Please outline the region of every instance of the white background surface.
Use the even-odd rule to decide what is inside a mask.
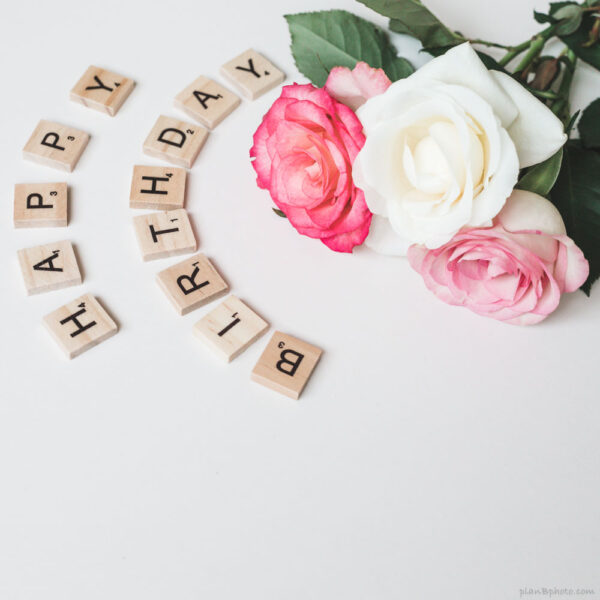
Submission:
[[[0,596],[3,600],[382,599],[455,600],[518,598],[522,587],[591,587],[600,596],[598,388],[600,288],[588,299],[580,292],[567,297],[553,317],[533,328],[512,328],[435,300],[404,260],[383,258],[364,250],[350,256],[331,253],[324,245],[299,235],[271,212],[268,194],[256,188],[248,156],[252,134],[278,91],[243,105],[212,133],[189,177],[188,204],[203,251],[213,259],[237,293],[277,327],[322,347],[326,352],[300,402],[290,401],[249,381],[250,372],[268,338],[264,338],[228,367],[221,364],[192,337],[191,327],[210,307],[179,318],[153,281],[155,273],[180,259],[142,264],[132,231],[128,197],[133,164],[159,164],[141,154],[141,144],[159,112],[175,116],[172,97],[198,75],[218,76],[219,65],[251,46],[267,55],[294,80],[303,81],[293,66],[283,13],[333,7],[346,8],[384,23],[360,4],[322,0],[119,2],[13,2],[3,7],[0,29],[2,87],[0,267]],[[64,180],[65,174],[21,161],[21,148],[41,117],[90,131],[92,139],[75,172],[65,177],[71,187],[71,223],[68,229],[13,230],[12,187],[16,182]],[[86,291],[98,296],[120,324],[120,334],[74,361],[66,362],[42,327],[41,316]],[[537,30],[530,13],[544,1],[429,0],[427,4],[452,27],[474,36],[518,43]],[[16,249],[66,238],[75,242],[86,278],[82,286],[26,298],[18,269]],[[138,85],[115,119],[68,102],[68,91],[90,63],[134,77]],[[600,78],[589,75],[579,103],[600,95]]]

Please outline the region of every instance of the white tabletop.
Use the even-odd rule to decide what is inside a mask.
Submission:
[[[0,235],[0,598],[8,600],[197,600],[517,599],[523,587],[600,588],[598,388],[600,287],[588,299],[580,291],[564,298],[558,312],[541,325],[517,329],[437,301],[403,259],[384,258],[364,249],[351,256],[334,253],[318,242],[299,235],[272,211],[268,193],[257,189],[248,156],[253,131],[279,91],[243,104],[212,133],[189,177],[188,205],[203,251],[215,261],[236,295],[247,301],[275,327],[323,348],[324,356],[298,403],[249,381],[249,375],[268,338],[264,338],[230,365],[222,365],[192,336],[192,326],[210,307],[178,317],[153,279],[156,273],[179,259],[142,263],[133,233],[128,198],[133,164],[161,164],[142,155],[141,145],[158,114],[177,115],[172,98],[199,74],[218,78],[219,65],[251,46],[264,53],[289,75],[287,81],[304,81],[293,65],[284,13],[339,7],[385,22],[357,3],[328,0],[279,0],[215,2],[172,0],[168,3],[106,0],[92,5],[78,0],[22,1],[4,6],[0,23],[0,54],[3,114],[0,149],[3,195]],[[517,43],[538,30],[530,12],[546,7],[545,1],[426,0],[450,26],[469,35]],[[98,296],[121,326],[118,335],[69,363],[40,324],[42,316],[86,291]],[[67,238],[76,245],[84,270],[84,285],[26,298],[16,258],[17,249]],[[12,229],[12,188],[15,182],[66,180],[71,187],[72,218],[68,229]],[[21,148],[41,117],[86,129],[93,137],[76,170],[68,175],[21,160]],[[114,119],[69,102],[67,93],[90,63],[133,77],[138,86]],[[600,76],[588,72],[576,100],[582,105],[600,93]]]

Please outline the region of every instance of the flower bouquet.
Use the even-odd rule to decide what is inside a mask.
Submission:
[[[286,218],[299,233],[322,241],[331,250],[348,253],[363,244],[382,254],[407,256],[409,264],[422,276],[426,286],[444,301],[508,323],[526,325],[540,322],[557,308],[562,293],[582,289],[587,295],[600,270],[600,98],[581,113],[571,114],[569,96],[578,60],[600,69],[600,7],[589,1],[552,3],[548,13],[533,15],[543,27],[540,33],[516,46],[469,38],[447,28],[419,0],[361,0],[364,4],[390,19],[390,31],[416,38],[433,58],[417,71],[397,51],[386,31],[348,12],[336,10],[286,16],[291,35],[291,49],[298,69],[313,83],[286,85],[255,133],[251,155],[259,186],[269,191],[278,215]],[[561,43],[557,51],[548,52],[548,45],[558,39]]]

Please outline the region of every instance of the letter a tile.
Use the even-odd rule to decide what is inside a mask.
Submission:
[[[18,257],[28,296],[81,284],[82,280],[81,275],[72,244],[67,240],[19,250]]]
[[[283,82],[285,78],[284,73],[278,69],[263,56],[251,49],[249,49],[241,55],[230,61],[221,67],[221,74],[227,79],[239,88],[240,91],[249,99],[254,100]]]
[[[174,210],[138,216],[133,219],[134,228],[144,261],[152,260],[194,252],[197,247],[196,241],[187,212],[183,209]]]
[[[215,299],[228,291],[228,285],[217,271],[208,258],[201,254],[197,254],[158,273],[156,278],[159,285],[180,315],[184,315]]]
[[[240,104],[240,100],[236,95],[217,83],[205,77],[199,77],[176,96],[174,104],[178,108],[196,120],[209,129],[213,129],[235,109]]]
[[[185,169],[176,167],[165,167],[136,165],[133,172],[130,195],[130,208],[143,209],[166,210],[180,208],[184,206],[187,173]]]
[[[85,106],[110,115],[114,117],[135,86],[133,80],[95,66],[90,66],[71,91],[70,99]]]
[[[68,222],[68,187],[65,182],[59,183],[48,183],[16,184],[14,190],[14,228],[45,227],[66,227]]]
[[[194,326],[194,334],[201,340],[218,356],[228,362],[234,359],[264,334],[270,326],[259,316],[238,298],[234,296],[230,296],[205,316]]]
[[[298,399],[321,356],[322,350],[316,347],[289,335],[277,331],[275,332],[251,374],[252,380],[294,399]]]
[[[86,351],[117,333],[118,327],[94,296],[86,294],[65,305],[44,317],[44,324],[63,352],[71,359]]]
[[[23,157],[28,160],[68,172],[72,172],[89,141],[89,134],[74,128],[43,120],[39,123],[23,149]]]
[[[173,118],[161,115],[157,120],[150,133],[146,139],[143,146],[144,153],[182,167],[191,168],[207,138],[209,132],[200,126]]]

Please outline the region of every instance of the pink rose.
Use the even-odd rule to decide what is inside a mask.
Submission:
[[[330,96],[346,105],[354,111],[364,104],[367,99],[384,93],[391,84],[391,82],[383,70],[370,67],[366,62],[358,62],[353,71],[346,67],[336,67],[331,70],[325,85],[325,89]]]
[[[254,144],[250,152],[259,187],[268,189],[275,204],[286,216],[299,233],[319,239],[332,250],[350,253],[355,246],[362,244],[368,233],[372,216],[366,205],[363,192],[355,186],[352,177],[352,163],[365,141],[361,123],[351,109],[330,97],[324,89],[319,89],[309,84],[303,85],[294,84],[283,88],[281,95],[264,117],[254,136]]]
[[[535,194],[516,190],[508,200],[489,228],[462,229],[451,241],[433,251],[419,245],[410,246],[408,256],[411,266],[423,276],[426,286],[448,304],[464,306],[479,314],[514,324],[527,325],[540,322],[557,308],[562,293],[576,291],[588,278],[589,266],[582,252],[566,234],[564,224],[555,207],[547,200]]]

